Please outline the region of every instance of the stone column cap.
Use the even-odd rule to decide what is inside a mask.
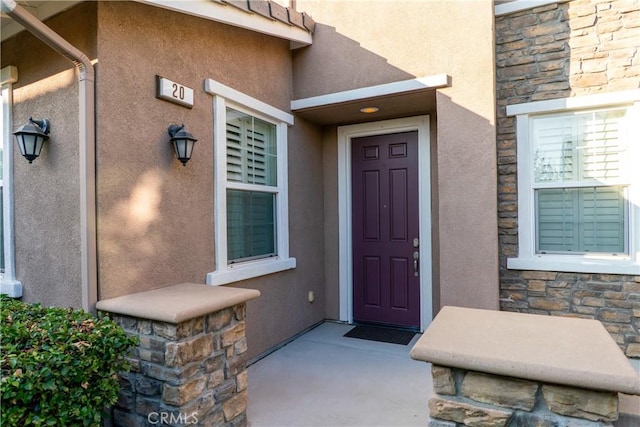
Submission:
[[[257,298],[260,294],[259,290],[190,283],[184,283],[164,287],[152,290],[99,301],[95,306],[99,311],[114,313],[140,318],[177,324],[190,319],[198,317],[230,307]]]
[[[631,365],[624,354],[601,323],[596,320],[474,309],[447,306],[442,309],[411,351],[411,358],[439,365],[557,384],[599,390],[605,390],[640,395],[640,376]]]

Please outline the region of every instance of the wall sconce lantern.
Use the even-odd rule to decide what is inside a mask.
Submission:
[[[28,122],[12,133],[16,136],[17,143],[21,153],[30,163],[39,156],[45,141],[49,138],[50,128],[50,124],[49,119],[35,120],[30,117]]]
[[[191,158],[195,142],[197,141],[192,134],[184,130],[184,124],[182,125],[170,125],[168,129],[168,133],[170,136],[170,141],[173,145],[177,159],[182,162],[183,166],[186,166],[186,164]]]

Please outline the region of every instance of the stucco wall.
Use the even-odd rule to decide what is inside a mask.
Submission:
[[[74,65],[28,32],[24,31],[2,43],[2,67],[13,65],[18,68],[19,80],[14,86],[14,128],[21,126],[31,115],[36,119],[48,118],[51,123],[50,139],[46,142],[40,157],[30,164],[20,155],[18,148],[14,145],[15,248],[16,278],[23,283],[23,300],[48,305],[81,307],[80,226],[79,184],[78,83]],[[96,4],[84,4],[47,20],[46,24],[92,59],[96,58]]]
[[[310,14],[317,23],[313,45],[296,51],[294,55],[294,99],[443,73],[452,76],[452,87],[438,91],[436,110],[433,115],[437,120],[437,138],[431,142],[435,148],[433,159],[434,202],[434,221],[433,240],[440,245],[435,247],[434,284],[435,306],[454,305],[498,309],[498,297],[495,127],[494,92],[493,8],[491,2],[394,2],[368,1],[364,2],[297,0],[297,8]],[[325,190],[325,212],[337,212],[337,190],[333,184]],[[328,225],[325,235],[325,253],[337,253],[337,235]],[[336,262],[327,261],[327,287],[338,286],[331,278],[337,277]],[[325,174],[336,174],[336,159],[325,158]],[[335,131],[332,127],[325,136],[325,144],[335,144]],[[328,314],[334,314],[336,301],[328,304]],[[335,156],[335,149],[327,147],[324,155]],[[328,290],[327,295],[334,300],[336,293]]]
[[[224,64],[216,50],[217,43],[209,42],[201,34],[210,34],[214,38],[217,27],[203,20],[132,2],[99,2],[98,46],[100,58],[97,83],[98,110],[97,149],[98,203],[99,298],[103,299],[182,282],[202,283],[206,273],[213,270],[213,195],[212,98],[204,92],[203,81]],[[155,78],[157,74],[194,89],[194,108],[190,109],[155,98]],[[192,158],[185,167],[175,159],[166,129],[172,124],[183,124],[197,139]]]
[[[334,199],[338,192],[337,143],[337,128],[334,126],[323,129],[323,156],[324,206],[324,261],[325,283],[326,317],[330,319],[340,319],[339,267],[339,252],[336,245],[339,240],[338,224],[339,220],[339,215],[337,203]]]
[[[101,2],[98,7],[98,48],[100,55],[98,86],[98,188],[99,278],[101,299],[183,282],[204,283],[206,273],[214,271],[213,148],[213,97],[204,92],[203,80],[211,78],[284,111],[290,109],[292,70],[289,42],[249,31],[133,2]],[[233,284],[260,290],[263,296],[248,305],[247,331],[250,358],[324,319],[322,208],[322,157],[319,131],[298,119],[289,134],[290,255],[297,259],[297,269]],[[156,73],[194,89],[194,108],[189,109],[154,98]],[[192,158],[185,168],[176,160],[168,141],[167,128],[172,123],[184,123],[198,140]],[[316,300],[312,305],[307,300],[308,291],[314,291]]]

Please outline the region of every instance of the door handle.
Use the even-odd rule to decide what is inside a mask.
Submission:
[[[413,262],[414,272],[414,276],[417,277],[419,276],[419,261],[420,255],[419,251],[415,251],[413,254]]]

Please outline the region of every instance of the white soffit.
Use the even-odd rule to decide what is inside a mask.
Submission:
[[[79,3],[82,2],[78,0],[71,0],[67,1],[16,1],[17,4],[24,7],[32,14],[42,21],[47,19],[54,15],[66,10]],[[3,41],[25,29],[21,25],[14,21],[3,13],[2,17],[1,36],[1,40]]]
[[[234,26],[269,35],[288,40],[297,46],[308,45],[312,45],[312,35],[307,31],[297,27],[289,25],[279,21],[269,19],[254,13],[248,13],[237,8],[213,1],[209,0],[192,0],[188,1],[172,0],[134,0],[142,3],[152,5],[175,11]]]
[[[295,111],[332,105],[372,98],[383,96],[407,93],[421,90],[448,87],[451,85],[449,76],[445,74],[436,75],[373,86],[333,93],[291,101],[291,110]]]

